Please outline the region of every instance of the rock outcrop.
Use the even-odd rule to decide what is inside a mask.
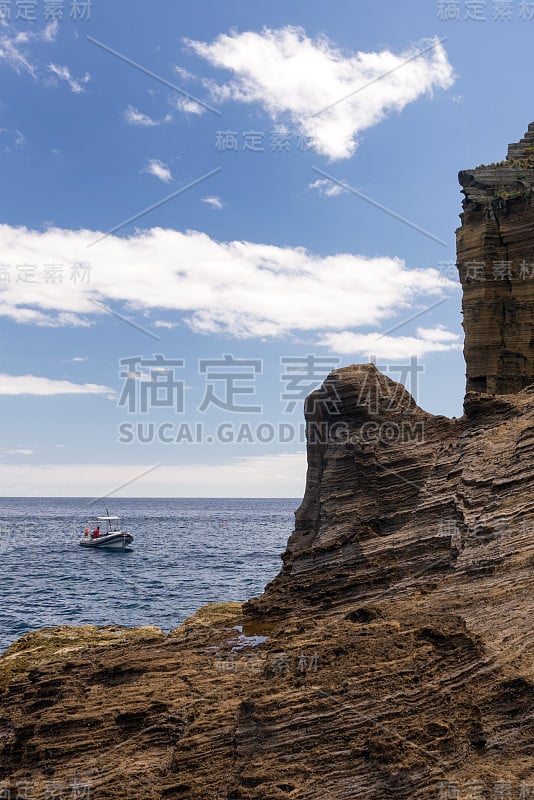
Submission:
[[[530,800],[534,795],[534,594],[534,386],[523,386],[529,370],[506,372],[506,359],[496,346],[483,350],[475,367],[468,361],[469,378],[485,377],[487,393],[467,391],[462,419],[449,419],[423,412],[405,389],[367,364],[335,370],[307,401],[308,469],[306,492],[277,577],[261,596],[245,603],[207,606],[167,637],[152,627],[127,635],[123,630],[59,629],[26,636],[0,657],[0,785],[14,798],[88,797],[102,799],[191,800],[454,800]],[[489,247],[491,224],[470,199],[459,239],[463,258],[470,248]],[[478,330],[474,291],[464,273],[468,359]],[[513,350],[528,359],[527,318],[519,315],[520,297],[511,291],[518,337]],[[491,328],[498,287],[488,283],[481,291],[481,319]],[[486,233],[475,233],[476,214]]]
[[[304,501],[296,513],[296,526],[285,553],[283,570],[259,599],[247,605],[251,613],[282,614],[297,610],[304,615],[315,609],[334,609],[338,603],[369,601],[378,595],[400,594],[404,579],[411,593],[417,574],[422,588],[444,578],[457,596],[459,575],[463,575],[471,592],[471,575],[491,573],[511,552],[528,551],[534,531],[534,497],[532,492],[534,428],[534,386],[515,395],[497,397],[472,393],[466,394],[464,415],[460,420],[431,415],[421,410],[402,386],[388,379],[371,364],[338,369],[329,376],[321,390],[307,398],[306,411],[308,435],[308,474]],[[330,395],[332,402],[318,401]]]
[[[520,143],[509,145],[507,159],[500,163],[459,172],[459,180],[465,196],[461,227],[457,232],[458,266],[462,285],[465,339],[465,356],[467,367],[467,390],[501,394],[514,393],[534,382],[534,122]]]

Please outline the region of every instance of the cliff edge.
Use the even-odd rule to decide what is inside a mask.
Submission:
[[[519,143],[510,145],[506,159],[499,163],[460,172],[459,179],[464,195],[462,224],[457,233],[458,268],[463,289],[463,304],[467,374],[467,390],[499,394],[514,393],[534,382],[534,123],[530,123],[526,136]]]
[[[481,280],[471,280],[467,263],[473,260],[534,258],[529,159],[534,133],[532,125],[526,138],[511,150],[512,163],[460,173],[466,197],[458,239],[459,267],[463,286],[468,390],[460,420],[432,415],[420,409],[408,392],[369,364],[336,369],[307,401],[308,470],[306,490],[283,560],[282,570],[261,596],[245,603],[208,606],[167,636],[152,627],[129,633],[121,629],[54,629],[25,636],[0,658],[0,788],[6,798],[88,797],[101,799],[192,800],[469,800],[534,797],[534,601],[531,583],[534,569],[534,380],[532,372],[532,282],[517,278],[497,279],[484,268]]]

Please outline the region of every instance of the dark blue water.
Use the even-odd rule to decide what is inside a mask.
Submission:
[[[0,499],[0,652],[24,633],[44,627],[63,624],[132,625],[154,624],[166,631],[173,629],[204,603],[216,601],[242,600],[259,594],[281,568],[280,555],[293,528],[293,513],[298,504],[297,500],[142,499],[106,501],[103,508],[87,505],[87,499]],[[105,504],[111,513],[123,516],[123,526],[134,535],[134,550],[129,553],[86,550],[77,544],[88,521],[106,513]]]

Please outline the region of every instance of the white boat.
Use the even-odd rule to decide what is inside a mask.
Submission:
[[[82,547],[95,549],[129,550],[129,546],[133,541],[133,536],[128,532],[122,529],[120,523],[121,518],[117,516],[108,516],[96,517],[96,528],[92,531],[88,525],[85,529],[84,534],[79,543]],[[106,526],[103,532],[100,528],[100,522]]]

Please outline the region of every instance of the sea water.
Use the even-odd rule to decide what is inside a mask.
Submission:
[[[97,505],[87,499],[14,498],[0,500],[0,652],[24,633],[49,626],[87,624],[136,626],[153,624],[168,632],[207,602],[242,600],[258,595],[281,568],[280,555],[293,528],[293,515],[299,501],[283,499],[111,499]],[[123,516],[122,527],[132,533],[134,540],[132,552],[82,549],[78,543],[88,522],[105,513],[107,507],[110,514]]]

